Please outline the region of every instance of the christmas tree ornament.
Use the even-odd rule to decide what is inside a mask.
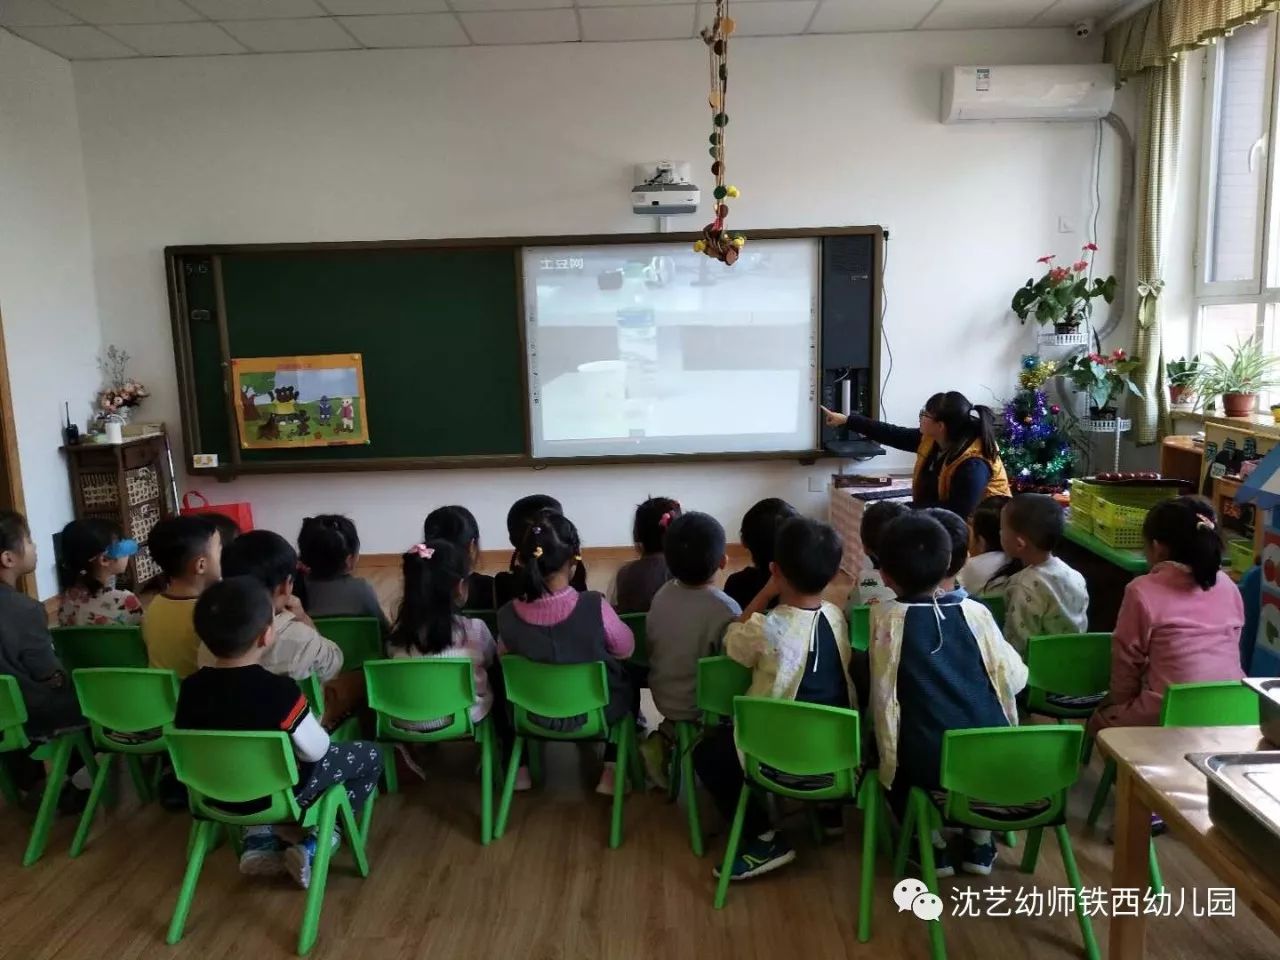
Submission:
[[[1060,415],[1062,410],[1056,405],[1050,405],[1044,392],[1038,389],[1022,389],[1004,407],[1002,421],[997,424],[1000,456],[1017,492],[1055,492],[1064,488],[1075,467],[1075,454],[1067,428]],[[1027,372],[1025,359],[1023,374]]]
[[[709,153],[713,160],[711,171],[715,178],[714,197],[717,202],[714,220],[703,229],[701,239],[694,244],[694,250],[731,266],[736,262],[746,241],[741,234],[731,237],[725,232],[724,224],[730,210],[723,200],[738,198],[739,188],[725,183],[725,132],[731,118],[726,108],[728,72],[727,68],[728,38],[734,31],[736,24],[728,15],[728,0],[715,0],[714,15],[711,25],[701,30],[701,36],[708,49],[710,90],[707,101],[711,110],[712,131],[709,137]]]

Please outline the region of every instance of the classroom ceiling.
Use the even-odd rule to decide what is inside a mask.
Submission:
[[[713,0],[0,0],[0,26],[70,61],[363,49],[692,38],[711,19]],[[1049,27],[1069,28],[1086,17],[1100,22],[1143,5],[1135,0],[733,0],[738,36],[779,36],[896,31]]]

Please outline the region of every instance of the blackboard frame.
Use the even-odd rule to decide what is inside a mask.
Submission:
[[[212,264],[221,363],[228,372],[231,356],[221,272],[221,256],[249,254],[284,254],[386,250],[509,250],[514,259],[517,311],[513,317],[522,356],[527,353],[522,248],[539,246],[616,245],[663,241],[692,243],[701,236],[697,232],[682,232],[388,240],[192,245],[167,246],[164,250],[186,473],[226,481],[241,475],[510,467],[536,467],[671,462],[797,461],[809,464],[826,455],[821,449],[759,452],[619,455],[535,459],[531,454],[530,403],[527,364],[521,364],[524,452],[519,454],[343,459],[289,460],[286,453],[280,460],[242,461],[236,432],[233,399],[224,379],[224,398],[229,416],[230,462],[213,467],[195,467],[190,456],[203,450],[185,282],[180,262],[184,257],[209,257]],[[749,238],[763,240],[867,235],[873,238],[871,355],[872,411],[878,407],[885,230],[877,225],[743,230]],[[822,322],[818,322],[818,349],[821,356]]]

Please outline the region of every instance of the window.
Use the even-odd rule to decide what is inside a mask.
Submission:
[[[1195,255],[1197,315],[1192,344],[1194,353],[1223,355],[1239,341],[1257,335],[1273,346],[1276,309],[1280,304],[1280,160],[1272,146],[1277,128],[1277,16],[1272,15],[1240,29],[1208,49],[1206,56],[1200,231]],[[1280,399],[1280,391],[1262,398],[1263,406]]]

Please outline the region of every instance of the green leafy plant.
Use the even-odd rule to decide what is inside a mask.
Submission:
[[[1266,354],[1259,336],[1238,341],[1225,358],[1212,353],[1198,366],[1193,385],[1202,398],[1233,394],[1255,395],[1280,384],[1280,379],[1277,375],[1280,364],[1280,356]]]
[[[1183,357],[1166,363],[1166,374],[1168,385],[1175,387],[1190,388],[1194,386],[1198,370],[1201,362],[1198,354],[1189,359]]]
[[[1107,408],[1118,395],[1126,390],[1136,396],[1142,396],[1140,388],[1133,381],[1131,376],[1141,364],[1140,358],[1128,356],[1124,351],[1118,349],[1110,355],[1082,352],[1066,359],[1058,366],[1057,373],[1066,376],[1076,388],[1086,393],[1093,408],[1099,410]]]
[[[1013,311],[1023,323],[1032,315],[1040,326],[1050,324],[1076,327],[1092,315],[1093,301],[1100,297],[1109,304],[1114,300],[1117,283],[1115,276],[1090,281],[1087,276],[1091,256],[1097,249],[1096,244],[1088,243],[1082,249],[1081,257],[1069,267],[1053,266],[1038,280],[1028,279],[1023,287],[1016,291],[1010,304]],[[1036,261],[1047,266],[1055,259],[1055,255],[1046,255]]]

